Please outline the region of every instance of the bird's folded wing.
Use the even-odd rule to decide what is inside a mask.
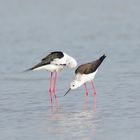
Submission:
[[[58,65],[66,65],[66,58],[62,57],[64,58],[57,58],[52,61],[51,64]]]

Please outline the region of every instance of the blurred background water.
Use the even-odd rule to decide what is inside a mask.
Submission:
[[[79,140],[89,140],[93,139],[100,140],[126,140],[139,139],[140,135],[140,91],[139,89],[140,81],[140,20],[139,16],[140,10],[140,0],[76,0],[23,0],[0,0],[0,89],[0,140],[48,140],[69,140],[74,139]],[[81,64],[96,59],[105,53],[108,56],[101,66],[96,76],[95,83],[97,91],[97,105],[96,112],[94,112],[93,99],[93,92],[90,84],[88,84],[89,90],[89,96],[85,101],[85,90],[83,86],[77,90],[73,91],[66,96],[53,101],[53,104],[50,103],[48,88],[49,88],[49,73],[45,71],[38,71],[25,73],[21,72],[39,62],[41,58],[45,56],[50,52],[55,50],[61,50],[75,57],[80,65]],[[57,95],[62,97],[67,90],[70,82],[74,76],[74,70],[66,70],[59,74],[57,86]]]

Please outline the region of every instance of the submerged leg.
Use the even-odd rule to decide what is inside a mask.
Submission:
[[[86,96],[88,96],[88,89],[86,85],[86,83],[84,84],[86,91]]]
[[[54,95],[56,98],[56,86],[57,76],[57,72],[55,72],[54,83],[54,88],[53,89]]]
[[[94,110],[96,113],[96,89],[94,85],[94,83],[95,82],[91,81],[92,86],[94,90]]]
[[[51,71],[50,82],[50,90],[49,88],[51,102],[52,102],[52,79],[53,73]]]
[[[84,110],[87,111],[88,111],[88,96],[85,96],[84,101]]]
[[[56,111],[59,112],[60,111],[59,104],[57,97],[55,98],[56,106]]]
[[[94,97],[96,94],[96,89],[94,85],[94,83],[95,82],[91,81],[92,86],[94,90]]]
[[[96,93],[94,96],[94,112],[96,112]]]

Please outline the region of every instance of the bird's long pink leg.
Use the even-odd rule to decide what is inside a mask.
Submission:
[[[95,82],[91,81],[92,86],[94,90],[94,110],[96,113],[96,89],[94,85],[94,83]]]
[[[92,86],[94,90],[94,97],[96,94],[96,89],[94,85],[94,83],[95,82],[91,81]]]
[[[86,85],[86,83],[84,84],[86,91],[86,96],[88,96],[88,89]]]
[[[56,86],[57,76],[57,72],[55,72],[54,83],[54,89],[53,90],[55,98],[56,96]]]
[[[52,79],[53,73],[51,71],[50,82],[50,90],[49,88],[51,102],[52,102]]]

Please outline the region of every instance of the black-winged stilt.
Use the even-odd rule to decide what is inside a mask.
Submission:
[[[100,58],[94,61],[84,64],[81,65],[76,69],[75,74],[76,74],[75,76],[75,80],[70,83],[70,87],[68,91],[66,92],[64,96],[71,90],[72,90],[76,89],[84,84],[86,90],[86,94],[88,97],[88,89],[86,85],[86,82],[90,82],[91,81],[92,86],[94,90],[94,95],[96,95],[96,91],[93,80],[98,70],[98,68],[105,58],[107,56],[103,55]]]
[[[46,70],[50,72],[51,72],[50,81],[50,90],[49,88],[51,100],[52,100],[52,81],[53,73],[55,73],[54,80],[54,85],[53,90],[55,98],[56,96],[56,86],[57,76],[57,72],[58,72],[64,69],[64,67],[73,68],[75,68],[77,66],[77,62],[74,58],[63,52],[59,51],[56,51],[52,52],[42,59],[41,62],[31,68],[30,68],[26,71],[35,70]]]

